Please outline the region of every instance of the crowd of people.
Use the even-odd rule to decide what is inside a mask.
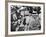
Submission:
[[[11,6],[11,31],[25,31],[36,30],[40,30],[41,28],[41,20],[40,16],[41,12],[41,8],[39,7],[26,6],[13,6],[15,5]]]

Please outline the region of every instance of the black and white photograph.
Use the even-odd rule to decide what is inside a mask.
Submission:
[[[36,33],[42,33],[43,31],[43,15],[44,13],[43,8],[43,4],[33,4],[29,3],[31,4],[21,3],[8,3],[8,34],[11,34],[9,35],[13,34],[17,35],[15,34],[27,34],[31,33],[29,34]]]
[[[41,28],[41,16],[40,18],[41,10],[40,12],[41,8],[40,7],[36,7],[28,6],[16,6],[12,5],[11,8],[11,31],[25,31],[36,30],[40,30]]]

